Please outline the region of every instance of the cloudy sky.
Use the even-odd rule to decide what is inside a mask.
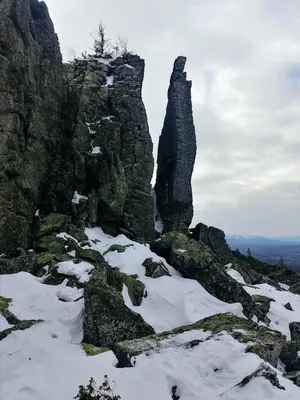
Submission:
[[[48,6],[57,31],[65,58],[75,51],[77,55],[92,45],[91,34],[101,18],[107,29],[107,33],[112,38],[120,34],[129,38],[129,47],[147,60],[143,95],[148,114],[150,128],[156,151],[165,111],[167,86],[174,59],[179,55],[186,55],[188,59],[186,68],[193,85],[194,116],[197,134],[198,151],[193,180],[195,215],[194,221],[216,226],[230,233],[255,234],[274,236],[300,234],[300,13],[299,0],[134,0],[47,0]]]

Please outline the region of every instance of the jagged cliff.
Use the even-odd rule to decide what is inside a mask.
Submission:
[[[31,240],[31,228],[33,215],[42,202],[45,186],[49,184],[48,179],[53,164],[53,155],[58,161],[62,154],[61,149],[65,139],[63,134],[63,116],[65,103],[62,59],[57,38],[45,4],[34,0],[1,0],[0,5],[0,129],[1,136],[0,155],[0,251],[7,254],[14,254],[19,247],[28,248]]]

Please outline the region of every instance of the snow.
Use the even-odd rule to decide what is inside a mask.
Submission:
[[[83,289],[79,289],[65,286],[66,287],[63,287],[56,293],[59,300],[65,301],[68,302],[72,302],[77,300],[83,296]]]
[[[94,268],[95,267],[87,262],[83,261],[80,262],[75,264],[73,261],[66,261],[64,262],[60,262],[56,265],[58,265],[58,273],[70,276],[76,276],[80,283],[87,282],[89,279],[89,272],[91,272]]]
[[[114,77],[113,75],[111,76],[107,76],[106,80],[106,84],[105,86],[113,85],[114,81]]]
[[[184,253],[187,251],[184,249],[178,249],[177,252]]]
[[[234,269],[233,268],[229,268],[227,271],[228,275],[229,275],[233,278],[238,282],[242,284],[246,284],[245,280],[244,279],[240,273]]]
[[[96,146],[95,148],[94,146],[91,153],[94,154],[102,154],[99,146]]]
[[[136,68],[126,63],[125,65],[124,63],[124,66],[131,69],[135,69]]]
[[[152,190],[152,195],[154,203],[154,219],[155,231],[161,234],[163,231],[163,221],[160,215],[157,205],[157,198],[156,193],[154,187]]]
[[[290,286],[286,284],[282,283],[279,283],[279,285],[282,289],[287,290],[289,290]]]
[[[271,321],[269,325],[270,329],[276,330],[283,333],[289,341],[291,337],[289,328],[289,324],[294,321],[300,321],[300,296],[292,293],[286,290],[282,291],[268,284],[247,285],[239,273],[235,269],[230,269],[226,272],[239,282],[243,284],[246,291],[251,295],[260,295],[268,297],[273,300],[270,304],[270,310],[267,316]],[[293,311],[288,310],[283,306],[289,302],[292,305]]]
[[[39,216],[40,215],[40,211],[38,208],[35,213],[35,216]]]
[[[235,386],[245,377],[255,371],[262,361],[257,355],[245,352],[246,344],[241,344],[225,333],[213,336],[209,332],[191,331],[171,337],[160,343],[159,350],[137,356],[135,367],[122,369],[116,368],[116,359],[112,351],[88,358],[80,345],[83,337],[82,327],[84,302],[81,289],[66,287],[67,280],[56,286],[43,284],[43,280],[25,272],[8,275],[0,275],[0,295],[12,299],[9,309],[20,319],[40,319],[44,321],[26,330],[13,332],[0,342],[0,400],[71,400],[78,392],[78,386],[87,384],[92,375],[100,386],[106,373],[110,380],[116,382],[114,393],[120,395],[122,400],[170,400],[173,386],[177,387],[176,394],[183,400],[264,400],[268,398],[274,400],[297,399],[300,393],[299,388],[281,376],[281,372],[276,370],[280,383],[287,390],[278,390],[262,377],[256,378],[244,387]],[[105,257],[108,262],[128,274],[138,274],[139,279],[145,284],[148,295],[139,307],[132,307],[126,286],[122,292],[127,305],[141,315],[159,331],[173,328],[219,312],[231,311],[241,316],[242,309],[239,304],[226,304],[209,295],[196,280],[185,279],[162,259],[151,252],[149,246],[133,242],[123,235],[113,238],[98,228],[85,229],[93,249],[103,252],[113,244],[131,245],[123,253],[109,252]],[[285,314],[292,315],[294,320],[300,320],[297,312],[289,312],[282,306],[289,300],[294,308],[300,311],[299,296],[277,290],[265,284],[251,288],[245,285],[246,290],[272,297],[277,305],[279,327],[287,328],[288,320],[281,321]],[[163,260],[171,275],[155,279],[145,277],[145,269],[141,264],[148,256],[158,261]],[[77,264],[69,261],[58,264],[60,273],[76,276],[84,282],[93,266],[84,262]],[[0,330],[9,327],[5,319],[0,316]],[[190,349],[184,344],[195,340],[202,342]],[[58,237],[69,238],[68,234],[62,233]],[[276,311],[271,309],[272,316]]]
[[[86,196],[80,195],[76,190],[73,195],[72,202],[74,204],[79,204],[81,199],[88,200],[88,198]]]
[[[120,271],[129,275],[138,274],[138,279],[144,283],[147,292],[147,296],[139,307],[133,306],[125,286],[123,293],[126,305],[134,311],[142,315],[145,321],[151,325],[158,332],[172,329],[179,326],[193,323],[200,319],[219,313],[226,312],[231,312],[236,315],[243,316],[242,311],[242,307],[239,303],[231,304],[224,303],[209,294],[197,281],[184,278],[176,271],[162,258],[151,252],[149,245],[140,244],[130,240],[124,235],[120,235],[115,238],[106,234],[99,228],[87,228],[85,232],[89,239],[92,249],[97,250],[102,254],[113,244],[119,244],[124,246],[129,245],[123,253],[113,252],[107,253],[104,257],[112,267],[118,267]],[[155,279],[145,276],[145,269],[142,265],[143,261],[150,257],[157,261],[163,261],[170,273],[171,277],[165,276]],[[98,243],[93,243],[94,239]]]
[[[113,114],[112,116],[102,117],[102,120],[106,120],[110,122],[112,122],[112,118],[114,118]]]

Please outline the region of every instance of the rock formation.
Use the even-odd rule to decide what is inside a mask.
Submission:
[[[186,230],[189,226],[192,220],[193,214],[193,201],[191,183],[191,178],[194,166],[196,151],[196,140],[192,109],[191,94],[191,81],[187,81],[184,69],[186,61],[185,57],[180,56],[175,61],[168,92],[168,102],[164,124],[160,138],[159,143],[157,165],[157,175],[155,188],[157,197],[157,206],[164,224],[164,232],[179,230]]]
[[[59,164],[64,141],[62,133],[62,126],[64,107],[64,88],[62,59],[57,38],[45,4],[36,0],[1,0],[0,5],[0,130],[1,138],[0,159],[0,253],[11,254],[16,253],[18,247],[26,248],[30,245],[32,218],[35,211],[42,202],[44,189],[50,174],[54,154],[56,158],[55,165]],[[62,189],[62,198],[66,190]]]
[[[89,200],[83,201],[77,211],[85,223],[99,224],[110,233],[115,234],[122,228],[128,231],[137,239],[152,239],[154,234],[153,209],[153,203],[150,184],[153,172],[152,142],[149,132],[146,112],[141,96],[144,71],[144,61],[139,56],[126,54],[116,59],[108,59],[90,58],[86,60],[77,60],[67,68],[69,91],[68,102],[70,119],[68,124],[73,132],[73,142],[75,174],[75,190]]]

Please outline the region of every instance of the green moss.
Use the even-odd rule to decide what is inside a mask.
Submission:
[[[9,305],[12,301],[12,299],[3,297],[4,296],[0,296],[0,314],[6,309],[10,306]]]
[[[50,235],[48,236],[44,236],[39,239],[35,244],[35,249],[36,247],[39,251],[43,250],[42,251],[54,254],[59,254],[66,253],[65,244],[66,246],[66,241],[62,238],[57,237],[54,235]]]
[[[41,220],[40,230],[39,231],[40,235],[42,235],[53,232],[59,232],[68,221],[69,219],[66,215],[58,214],[51,214]]]
[[[129,276],[125,275],[124,278],[124,282],[128,289],[128,293],[133,305],[138,306],[141,304],[144,294],[145,289],[145,285],[140,281]]]
[[[105,352],[110,351],[110,349],[105,347],[98,347],[91,344],[83,343],[81,345],[87,356],[93,356],[104,353]]]
[[[117,251],[119,253],[125,252],[126,248],[133,246],[132,244],[126,245],[125,246],[117,244],[114,244],[110,246],[108,250],[106,250],[103,254],[104,256],[110,252]]]
[[[118,343],[118,351],[134,356],[156,348],[158,342],[165,340],[173,336],[192,330],[199,330],[210,331],[215,334],[225,331],[233,336],[237,340],[242,343],[252,342],[255,344],[248,347],[247,351],[254,352],[263,358],[265,353],[269,350],[268,347],[273,348],[274,344],[283,342],[285,337],[279,332],[273,331],[265,327],[262,327],[252,321],[235,316],[230,313],[223,314],[217,314],[199,321],[193,324],[176,328],[172,331],[168,331],[152,335],[144,338]]]
[[[2,340],[8,336],[10,334],[15,331],[20,330],[24,330],[28,329],[34,325],[38,323],[45,322],[42,320],[25,320],[21,321],[16,325],[12,327],[7,329],[0,332],[0,340]]]

